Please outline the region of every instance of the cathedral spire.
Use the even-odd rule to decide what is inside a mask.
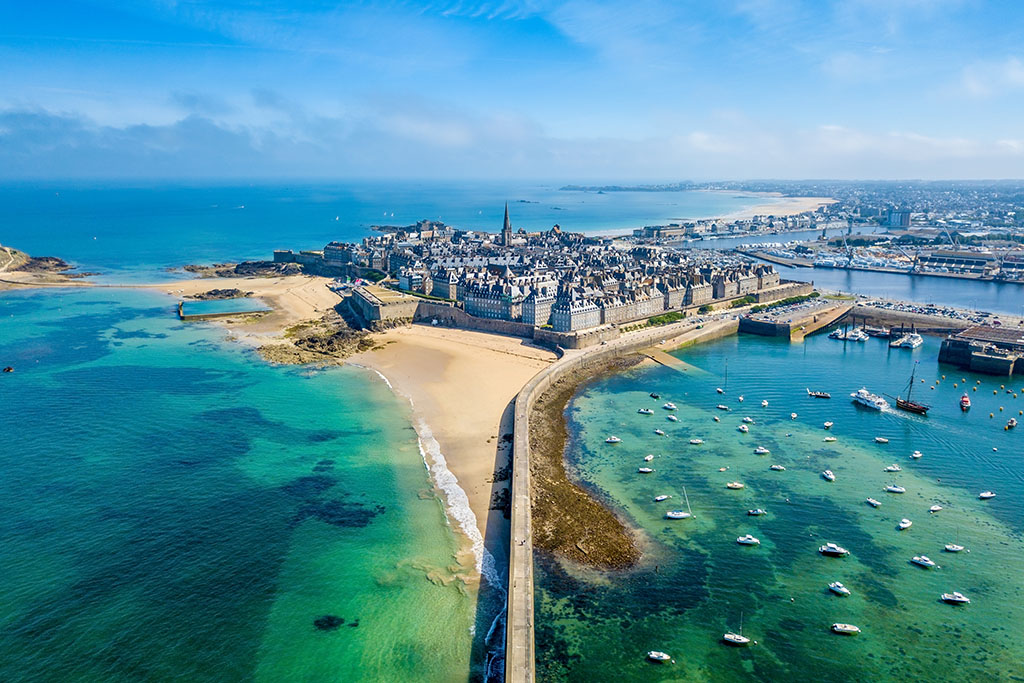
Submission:
[[[502,242],[503,246],[511,246],[512,236],[512,229],[509,217],[508,206],[507,201],[505,204],[504,221],[502,231]]]

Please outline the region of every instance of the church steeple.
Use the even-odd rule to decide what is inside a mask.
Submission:
[[[505,206],[504,219],[502,231],[502,246],[511,246],[512,238],[512,229],[509,217],[508,206],[506,201]]]

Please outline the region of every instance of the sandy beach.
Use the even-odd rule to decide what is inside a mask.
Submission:
[[[374,335],[376,349],[349,358],[349,362],[374,369],[385,376],[396,392],[411,400],[421,440],[432,435],[458,484],[465,491],[479,531],[486,547],[502,565],[507,555],[508,522],[501,510],[490,510],[494,495],[508,486],[508,481],[496,481],[495,473],[507,467],[511,444],[512,422],[512,402],[522,386],[538,371],[555,360],[555,355],[522,339],[465,330],[414,325]],[[473,562],[473,558],[465,557],[459,560],[464,566]]]
[[[280,338],[287,328],[305,321],[317,319],[341,302],[342,298],[328,288],[329,278],[305,275],[293,275],[267,278],[242,277],[232,278],[202,278],[176,281],[146,286],[157,289],[176,297],[194,296],[212,289],[237,289],[247,292],[266,303],[271,309],[269,313],[254,319],[240,318],[236,321],[221,323],[232,331],[234,337],[247,343],[260,344]]]
[[[727,220],[746,220],[758,215],[769,215],[777,217],[790,216],[812,211],[824,206],[835,203],[835,199],[824,197],[792,197],[784,196],[779,193],[750,193],[779,200],[758,205],[721,217]]]
[[[397,394],[411,401],[416,428],[433,470],[432,439],[467,498],[476,531],[462,530],[468,541],[458,562],[468,570],[478,562],[480,549],[472,546],[482,542],[501,564],[507,552],[508,523],[502,511],[490,509],[508,483],[500,471],[508,465],[512,427],[512,402],[522,386],[542,368],[556,359],[555,354],[523,339],[450,328],[412,325],[372,334],[373,349],[350,357],[344,361],[374,370],[384,376]],[[176,297],[191,296],[215,288],[235,288],[249,293],[267,303],[273,311],[260,317],[217,320],[237,340],[255,346],[282,340],[286,328],[322,317],[343,299],[327,288],[328,278],[299,275],[270,278],[225,278],[184,280],[152,286]],[[453,525],[457,529],[464,522],[449,491],[444,491]],[[435,470],[435,484],[445,489]]]

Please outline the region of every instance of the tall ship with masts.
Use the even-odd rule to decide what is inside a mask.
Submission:
[[[895,406],[899,409],[917,414],[926,415],[931,406],[929,406],[912,400],[912,393],[916,372],[917,362],[915,362],[908,384],[906,392],[906,398],[897,397]]]

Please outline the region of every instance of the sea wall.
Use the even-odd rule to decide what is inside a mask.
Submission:
[[[560,378],[572,372],[602,367],[609,358],[626,355],[656,345],[664,349],[678,348],[735,334],[738,329],[738,321],[730,319],[708,324],[699,329],[691,322],[686,321],[630,333],[605,345],[594,346],[585,351],[568,351],[563,357],[534,376],[520,392],[515,400],[511,487],[512,494],[509,581],[506,639],[506,682],[511,683],[535,682],[534,601],[532,514],[532,498],[530,468],[529,420],[536,400]]]
[[[848,319],[851,323],[864,324],[876,327],[896,327],[915,328],[919,333],[944,334],[968,328],[974,323],[968,321],[951,318],[878,308],[858,304],[853,307],[844,320]]]
[[[461,309],[447,303],[419,300],[414,317],[414,321],[428,323],[435,320],[444,325],[505,335],[533,338],[535,328],[531,325],[519,322],[478,317],[470,315]]]

